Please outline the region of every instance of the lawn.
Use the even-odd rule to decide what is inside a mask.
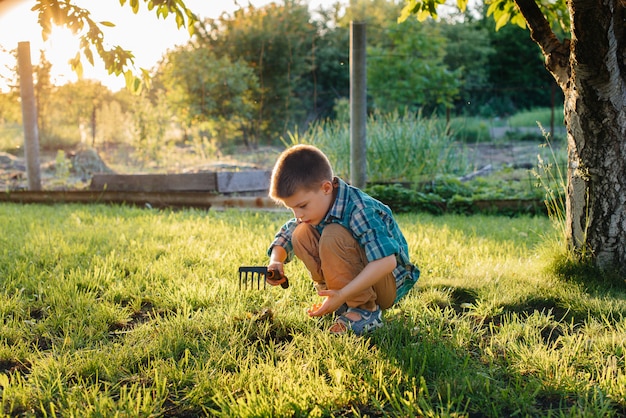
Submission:
[[[236,269],[241,265],[266,264],[266,245],[289,214],[282,211],[243,211],[159,210],[103,205],[58,205],[52,206],[0,204],[0,416],[129,417],[172,416],[302,416],[473,416],[626,416],[626,292],[555,273],[554,263],[562,251],[557,229],[547,217],[463,215],[399,214],[398,218],[423,277],[403,301],[385,313],[386,326],[367,337],[328,335],[330,319],[312,320],[304,313],[317,299],[303,266],[297,261],[286,266],[291,285],[288,289],[239,290]]]

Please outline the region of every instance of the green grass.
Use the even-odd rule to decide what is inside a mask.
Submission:
[[[552,115],[552,110],[549,108],[537,108],[516,113],[509,118],[507,122],[510,127],[534,127],[539,123],[544,127],[549,128]],[[554,124],[557,126],[564,126],[564,115],[562,106],[554,110]]]
[[[366,338],[328,335],[329,320],[314,321],[304,311],[317,299],[302,265],[296,261],[286,267],[292,287],[252,291],[238,291],[236,270],[241,265],[266,263],[265,248],[288,214],[284,212],[218,211],[161,211],[115,206],[56,205],[50,206],[1,204],[0,209],[0,403],[0,416],[229,416],[623,416],[626,412],[626,304],[623,291],[573,282],[556,275],[548,268],[561,251],[557,233],[547,217],[432,216],[423,214],[402,214],[397,217],[423,274],[416,288],[398,305],[385,313],[386,326]]]
[[[542,126],[544,130],[550,130],[551,125],[552,111],[550,108],[538,108],[518,112],[506,118],[462,117],[455,117],[451,119],[449,124],[451,133],[457,141],[467,143],[504,142],[509,142],[513,140],[522,140],[531,141],[539,139],[540,141],[542,136],[540,132],[517,132],[518,129],[537,128],[538,124]],[[560,140],[564,138],[564,120],[563,107],[554,109],[554,116],[555,138]],[[504,127],[512,128],[511,132],[506,133],[503,138],[492,138],[490,131],[493,128],[506,128]]]

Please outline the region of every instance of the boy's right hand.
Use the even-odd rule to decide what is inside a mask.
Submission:
[[[273,268],[271,263],[267,269],[266,282],[273,286],[281,285],[285,289],[289,287],[288,278],[283,274],[282,269]],[[282,264],[279,265],[282,267]]]

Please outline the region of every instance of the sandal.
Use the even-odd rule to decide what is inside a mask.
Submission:
[[[334,315],[336,316],[340,316],[347,312],[348,308],[349,309],[346,303],[343,303],[338,309],[334,311]]]
[[[359,308],[348,308],[345,313],[338,316],[335,321],[335,325],[339,325],[344,329],[341,331],[331,331],[332,334],[337,334],[337,335],[346,333],[351,330],[357,335],[363,335],[383,326],[381,310],[377,307],[376,311],[370,311]],[[351,312],[358,313],[362,319],[357,320],[353,320],[346,316],[346,314]]]

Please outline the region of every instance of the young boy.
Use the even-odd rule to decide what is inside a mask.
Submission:
[[[309,311],[309,316],[319,316],[335,313],[337,319],[330,329],[331,333],[344,333],[350,330],[361,335],[382,326],[381,310],[389,308],[409,291],[419,278],[419,269],[410,262],[407,243],[388,207],[357,188],[351,186],[334,176],[330,163],[325,154],[317,148],[309,145],[295,145],[282,153],[275,164],[272,174],[269,194],[271,198],[292,210],[295,217],[286,223],[276,235],[268,251],[270,258],[268,269],[278,271],[284,276],[284,264],[290,261],[294,255],[299,258],[310,272],[318,294],[326,299],[320,306]],[[267,280],[270,284],[277,285],[280,280]]]

